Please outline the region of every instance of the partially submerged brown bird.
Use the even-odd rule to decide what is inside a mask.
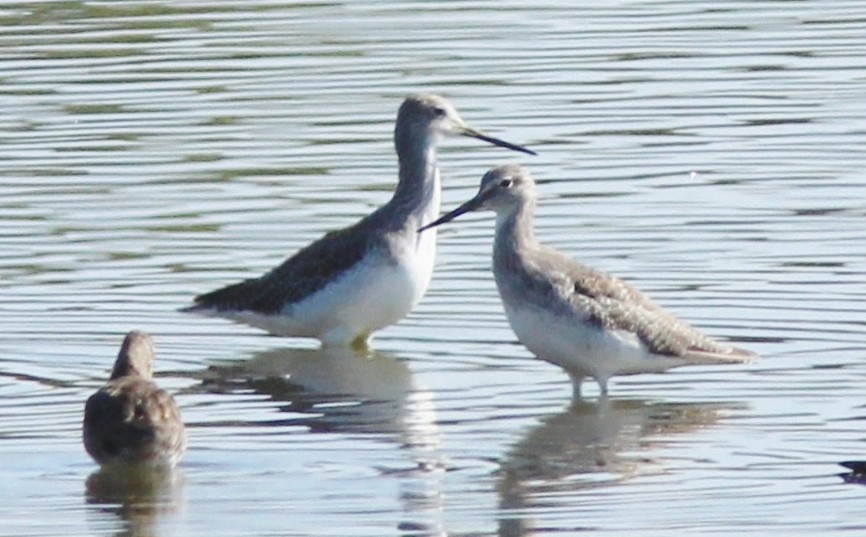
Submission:
[[[124,340],[108,383],[89,398],[86,404],[83,426],[83,439],[86,450],[100,465],[127,464],[141,464],[158,467],[173,467],[179,462],[186,446],[186,434],[179,410],[172,397],[153,383],[152,376],[154,349],[151,337],[144,332],[130,331]]]

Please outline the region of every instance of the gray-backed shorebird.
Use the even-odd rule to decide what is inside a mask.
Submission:
[[[125,338],[114,366],[109,382],[86,401],[83,425],[83,439],[86,450],[99,464],[105,466],[121,463],[170,468],[178,463],[186,446],[185,428],[177,405],[170,395],[156,386],[152,380],[154,349],[150,336],[140,331],[130,331]]]
[[[498,290],[510,325],[520,341],[539,358],[564,368],[572,378],[574,396],[579,398],[582,380],[588,376],[595,379],[604,395],[611,376],[657,372],[684,365],[738,363],[753,361],[755,354],[715,341],[664,310],[630,284],[605,273],[592,269],[537,241],[532,227],[536,201],[535,183],[527,171],[516,164],[493,168],[483,177],[479,191],[475,197],[437,220],[421,228],[422,233],[469,211],[488,209],[496,212],[496,230],[493,253],[493,270]]]
[[[301,250],[274,269],[260,277],[243,281],[196,297],[194,305],[182,310],[233,319],[278,335],[317,338],[325,345],[365,346],[373,332],[396,322],[408,314],[425,293],[433,273],[436,238],[435,233],[418,234],[417,229],[435,219],[440,209],[441,180],[436,155],[437,143],[445,136],[460,135],[479,139],[495,145],[530,154],[535,152],[486,135],[468,126],[449,102],[438,95],[425,94],[408,97],[403,103],[397,117],[394,139],[399,162],[399,182],[390,201],[353,225],[327,234]]]

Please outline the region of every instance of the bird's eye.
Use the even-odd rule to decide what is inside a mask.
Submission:
[[[503,188],[509,188],[513,185],[513,181],[510,179],[504,179],[500,181],[499,186]]]
[[[442,117],[446,116],[447,113],[445,109],[440,107],[436,107],[434,108],[433,109],[433,115],[436,117]]]

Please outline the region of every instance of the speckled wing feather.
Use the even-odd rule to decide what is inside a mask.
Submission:
[[[194,305],[184,311],[194,311],[202,309],[231,310],[244,310],[267,314],[278,314],[285,305],[297,302],[319,290],[361,260],[371,246],[371,237],[363,231],[365,219],[354,225],[337,231],[330,232],[302,249],[279,266],[260,277],[243,281],[196,297]]]
[[[704,335],[698,330],[667,312],[640,291],[625,281],[583,265],[552,249],[545,248],[544,256],[534,256],[534,262],[547,264],[540,273],[551,274],[551,283],[565,303],[579,311],[601,327],[634,333],[652,352],[663,355],[683,357],[694,353],[696,361],[713,361],[713,356],[750,356],[751,353],[724,345]]]
[[[572,302],[590,313],[591,319],[601,326],[633,333],[655,354],[683,357],[693,351],[712,353],[729,354],[728,347],[718,343],[704,335],[688,324],[661,310],[647,308],[640,304],[627,303],[615,298],[603,296],[593,298],[577,293],[572,298]]]

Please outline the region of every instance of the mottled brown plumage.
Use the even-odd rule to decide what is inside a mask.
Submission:
[[[523,289],[513,291],[521,293],[528,300],[543,298],[547,308],[555,307],[565,314],[580,312],[591,322],[601,329],[622,331],[635,334],[651,353],[672,356],[681,356],[693,351],[730,354],[732,347],[720,343],[706,336],[690,325],[673,316],[632,285],[620,279],[582,264],[556,250],[537,243],[533,247],[523,248],[520,263],[524,266],[512,273]],[[528,292],[534,286],[538,292]],[[503,285],[515,286],[513,282]],[[738,353],[749,354],[738,349]]]
[[[142,332],[132,331],[125,338],[108,383],[89,398],[86,404],[83,426],[83,439],[86,450],[101,466],[122,463],[172,467],[179,461],[186,446],[185,430],[178,407],[170,395],[156,386],[152,380],[152,368],[154,353],[151,337]]]

